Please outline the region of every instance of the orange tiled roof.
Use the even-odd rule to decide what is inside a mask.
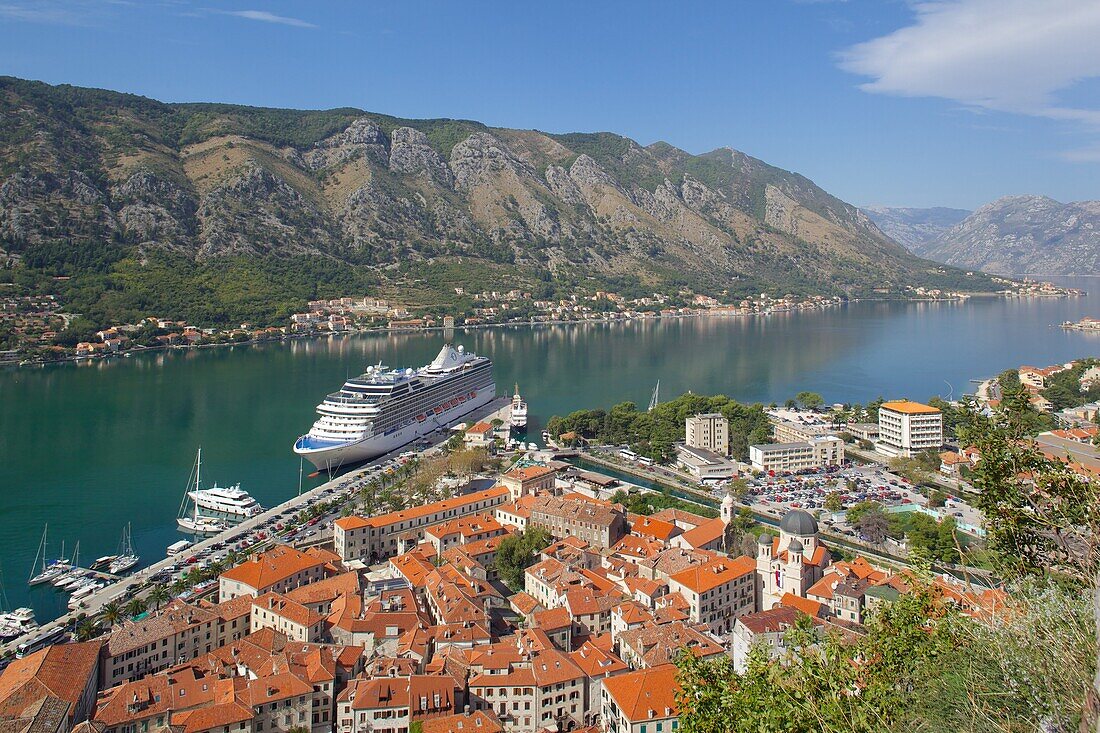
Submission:
[[[940,410],[934,407],[908,400],[896,400],[883,403],[880,409],[884,409],[905,414],[939,414]]]
[[[695,566],[671,576],[670,579],[696,593],[701,594],[756,571],[756,560],[747,556],[741,556],[733,559],[720,558],[701,565]]]
[[[812,617],[816,617],[820,616],[822,608],[822,604],[816,601],[807,598],[803,598],[788,592],[781,597],[780,602],[782,605],[792,607],[801,611]]]
[[[513,469],[505,473],[504,476],[522,481],[531,480],[556,471],[552,467],[544,466],[532,465]]]
[[[29,704],[49,695],[75,705],[80,701],[88,680],[96,672],[101,644],[100,640],[80,643],[54,645],[12,662],[0,675],[0,717],[19,717]]]
[[[255,589],[266,588],[298,573],[324,564],[327,561],[314,554],[300,551],[287,545],[277,545],[271,549],[222,573],[221,577],[236,581]]]
[[[672,664],[666,664],[651,668],[613,676],[603,680],[604,688],[613,699],[624,716],[633,723],[676,717],[678,713],[676,698],[681,689],[676,677],[678,668]]]
[[[692,548],[701,548],[721,538],[724,534],[726,525],[721,518],[713,518],[694,528],[685,532],[681,535],[682,539]]]
[[[346,531],[369,526],[378,528],[469,505],[485,500],[507,495],[509,491],[508,487],[498,485],[482,491],[466,495],[368,518],[358,516],[342,517],[333,523]]]

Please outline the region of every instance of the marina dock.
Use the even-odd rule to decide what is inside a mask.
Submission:
[[[409,449],[410,443],[372,460],[286,501],[220,533],[196,542],[180,555],[166,557],[128,576],[120,577],[104,573],[96,573],[97,577],[113,582],[83,599],[80,607],[40,626],[35,631],[10,640],[0,646],[0,654],[15,649],[22,643],[60,628],[71,628],[81,615],[94,619],[107,603],[142,594],[151,584],[150,578],[170,567],[178,569],[184,558],[212,549],[213,545],[232,546],[270,522],[305,509],[321,501],[347,501],[358,491],[374,468],[391,460]],[[510,403],[510,397],[497,397],[491,402],[465,416],[462,421],[469,425],[479,421],[490,421],[495,418],[507,420]],[[450,438],[452,430],[445,430],[420,439],[429,441],[429,447],[418,449],[417,453],[426,453],[436,449]],[[250,550],[258,551],[279,542],[280,538],[271,531],[266,538],[251,546]]]

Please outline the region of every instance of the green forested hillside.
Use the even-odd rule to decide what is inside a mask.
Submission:
[[[860,211],[821,190],[807,179],[727,148],[696,156],[661,142],[646,146],[612,133],[549,134],[500,128],[463,120],[408,120],[352,109],[301,111],[218,104],[168,104],[133,95],[1,77],[0,99],[0,257],[9,278],[48,284],[55,275],[73,279],[52,289],[83,312],[113,318],[151,310],[166,317],[269,321],[313,295],[373,287],[427,304],[456,300],[448,277],[484,289],[536,288],[546,296],[601,289],[643,294],[684,290],[735,299],[763,292],[859,296],[881,287],[896,293],[906,284],[989,291],[993,281],[916,258],[881,233]]]

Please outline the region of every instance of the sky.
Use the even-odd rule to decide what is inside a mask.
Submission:
[[[193,0],[0,0],[0,74],[137,93],[165,101],[214,101],[293,108],[354,107],[398,116],[466,118],[496,126],[557,131],[613,131],[646,144],[662,140],[695,154],[729,146],[808,177],[833,194],[856,205],[977,207],[1003,195],[1044,194],[1064,202],[1100,197],[1100,0],[878,0],[572,1],[317,0],[293,2]]]

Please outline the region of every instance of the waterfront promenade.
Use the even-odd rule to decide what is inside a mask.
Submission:
[[[319,503],[333,501],[340,505],[352,500],[361,487],[385,465],[410,448],[408,444],[351,470],[263,512],[218,534],[197,542],[179,555],[166,557],[128,576],[121,577],[83,600],[80,607],[42,625],[34,631],[0,645],[0,654],[16,649],[20,644],[57,628],[71,628],[81,615],[94,619],[107,603],[143,595],[153,584],[150,578],[165,570],[186,570],[185,560],[190,557],[199,557],[217,548],[230,548],[262,530],[266,535],[248,546],[249,552],[261,550],[281,540],[273,530],[275,524]],[[510,397],[499,397],[462,418],[467,424],[496,417],[506,418],[510,407]],[[430,445],[416,452],[421,455],[436,451],[453,434],[448,430],[442,430],[425,437]]]

